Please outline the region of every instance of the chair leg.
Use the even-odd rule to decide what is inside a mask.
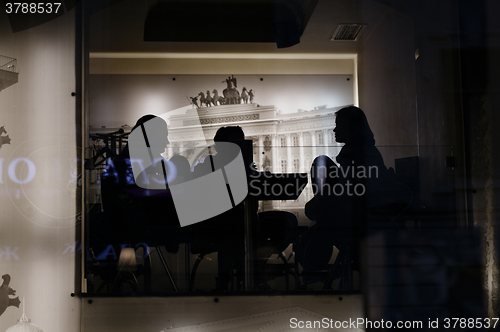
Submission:
[[[287,260],[286,259],[283,254],[283,252],[278,253],[278,255],[281,259],[283,261],[285,272],[285,279],[286,289],[288,292],[289,288],[289,273],[290,273]]]
[[[335,274],[341,263],[343,259],[344,253],[345,248],[339,247],[339,251],[332,267],[329,271],[326,278],[323,288],[323,290],[327,290],[332,289],[332,285],[334,278]]]
[[[158,247],[157,245],[156,250],[159,256],[161,262],[168,276],[171,283],[174,288],[175,292],[179,293],[179,290],[175,282],[168,266],[162,252],[161,251],[159,245]]]
[[[140,245],[143,247],[144,253],[143,255],[144,259],[144,269],[143,267],[144,273],[144,292],[146,293],[150,293],[151,291],[152,284],[151,267],[151,256],[149,251],[149,247],[146,245]]]
[[[294,262],[293,266],[291,263],[289,266],[292,266],[293,270],[293,278],[294,276],[296,290],[302,289],[301,288],[301,284],[299,276],[298,268],[298,264],[295,263],[295,254],[292,252],[288,258],[287,261],[289,261],[293,256],[294,258]]]
[[[191,276],[189,286],[189,290],[190,292],[193,290],[194,286],[194,282],[197,270],[199,265],[203,259],[205,255],[205,253],[200,253],[195,262],[193,268],[191,272]]]
[[[301,282],[300,277],[299,268],[299,264],[295,256],[294,263],[295,275],[296,277],[297,289],[306,289],[307,286],[305,282]]]
[[[123,283],[128,283],[131,287],[134,292],[138,292],[139,291],[138,286],[138,282],[136,277],[133,273],[129,272],[128,272],[124,274],[126,275],[121,275],[120,278],[120,282]],[[124,277],[127,276],[127,278]]]
[[[96,293],[99,293],[102,289],[104,286],[108,286],[108,293],[109,291],[109,286],[110,282],[106,281],[107,282],[102,282],[98,288],[97,289]]]
[[[353,274],[351,260],[351,253],[350,248],[345,248],[344,253],[342,257],[342,261],[340,262],[341,268],[341,278],[339,286],[339,290],[352,290],[353,288]]]
[[[348,277],[347,275],[348,286],[347,290],[352,290],[353,288],[353,278],[352,259],[351,250],[349,250],[348,253],[346,261],[346,265],[347,271]]]

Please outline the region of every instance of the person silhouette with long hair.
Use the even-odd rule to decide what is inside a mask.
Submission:
[[[330,169],[329,176],[335,180],[328,195],[318,195],[306,204],[306,215],[312,220],[316,220],[328,213],[330,222],[336,226],[352,227],[355,220],[362,216],[367,208],[375,208],[387,203],[387,195],[390,191],[390,179],[391,175],[384,164],[382,156],[375,146],[375,140],[364,112],[358,107],[352,106],[341,109],[336,114],[336,126],[334,130],[336,142],[345,143],[336,159],[338,166]],[[333,183],[331,178],[328,182]]]
[[[353,246],[354,239],[359,237],[365,231],[367,211],[379,208],[389,203],[392,191],[391,180],[391,175],[384,164],[382,156],[375,146],[375,139],[364,112],[358,107],[350,106],[336,112],[336,126],[334,130],[336,142],[345,144],[336,158],[337,165],[326,156],[321,156],[315,159],[311,172],[314,187],[318,181],[322,181],[321,190],[317,190],[314,196],[305,206],[305,213],[307,217],[316,223],[301,238],[295,247],[298,259],[306,272],[324,269],[327,265],[331,255],[333,246]],[[324,167],[323,176],[320,167]]]

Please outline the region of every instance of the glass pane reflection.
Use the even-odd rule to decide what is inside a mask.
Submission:
[[[244,292],[257,293],[294,292],[356,292],[360,290],[360,271],[367,260],[360,248],[361,239],[391,232],[412,232],[431,226],[443,226],[456,224],[454,176],[452,168],[446,166],[445,159],[452,154],[450,146],[419,147],[409,146],[400,147],[390,146],[377,147],[397,187],[399,200],[381,209],[367,208],[359,213],[360,221],[353,228],[323,227],[321,219],[313,220],[306,213],[306,204],[319,194],[327,194],[333,202],[337,197],[339,188],[329,187],[330,192],[322,192],[318,189],[327,182],[323,177],[326,173],[335,178],[335,173],[312,172],[311,166],[319,155],[329,159],[331,163],[337,163],[336,157],[343,146],[337,145],[301,146],[289,145],[260,145],[256,139],[249,150],[242,149],[245,161],[254,160],[247,168],[249,181],[266,179],[266,175],[280,186],[268,185],[269,197],[252,198],[252,188],[245,202],[238,204],[220,217],[202,221],[186,227],[167,227],[142,219],[131,228],[121,220],[113,220],[103,211],[101,191],[102,182],[111,163],[98,156],[91,172],[89,198],[91,205],[87,234],[87,258],[86,265],[87,289],[90,294],[124,294],[128,295],[169,294],[204,294],[214,292],[233,294]],[[190,148],[186,155],[191,171],[210,161],[210,152]],[[285,188],[294,173],[305,175],[308,179],[287,188],[292,191],[288,197]],[[435,161],[436,168],[430,169],[419,168],[419,154]],[[178,147],[165,149],[163,156],[169,159],[181,152]],[[279,156],[293,156],[284,173]],[[439,183],[428,184],[423,177],[431,171],[440,174],[431,174]],[[254,187],[264,190],[265,182],[254,182]],[[127,134],[118,134],[123,147],[127,139]],[[364,197],[363,207],[370,206],[371,198]],[[436,221],[436,212],[442,217]],[[166,210],[170,204],[164,204]]]

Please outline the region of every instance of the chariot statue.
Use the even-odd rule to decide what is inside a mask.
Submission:
[[[249,103],[247,102],[253,103],[254,93],[252,89],[248,90],[244,86],[241,95],[237,88],[237,81],[233,74],[226,79],[222,83],[227,83],[227,88],[222,91],[223,96],[219,96],[217,89],[213,89],[213,91],[207,90],[206,93],[201,92],[194,97],[187,97],[191,104],[197,108],[209,107],[213,106],[234,104]]]
[[[223,94],[226,102],[225,104],[239,104],[241,103],[241,99],[239,91],[237,89],[237,84],[236,77],[235,79],[233,74],[231,77],[229,77],[224,81],[222,83],[226,82],[227,84],[227,88],[223,90]]]

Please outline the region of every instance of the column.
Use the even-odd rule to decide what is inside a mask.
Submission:
[[[324,150],[324,154],[327,156],[329,156],[329,147],[328,149],[329,143],[329,138],[328,131],[327,129],[323,129],[322,132],[323,136]]]
[[[292,134],[288,133],[286,135],[287,154],[287,173],[293,173],[293,168],[292,149],[291,135]]]
[[[176,152],[173,148],[172,151],[172,156],[176,154],[182,155],[186,155],[183,152],[184,147],[184,143],[183,141],[179,141],[178,140],[177,145],[175,149],[177,150]]]
[[[262,135],[259,135],[258,138],[258,144],[257,153],[259,154],[258,161],[257,169],[260,171],[264,170],[263,169],[264,157],[264,140]]]
[[[312,161],[317,156],[316,145],[316,133],[315,131],[311,131],[311,137],[312,155]]]
[[[304,143],[304,134],[305,133],[301,132],[299,134],[298,132],[299,138],[299,162],[300,168],[299,172],[308,172],[308,171],[305,166],[305,162]]]
[[[278,173],[279,168],[278,167],[279,163],[278,158],[278,151],[277,136],[276,134],[272,134],[271,136],[272,146],[272,168],[271,172],[274,173]]]

